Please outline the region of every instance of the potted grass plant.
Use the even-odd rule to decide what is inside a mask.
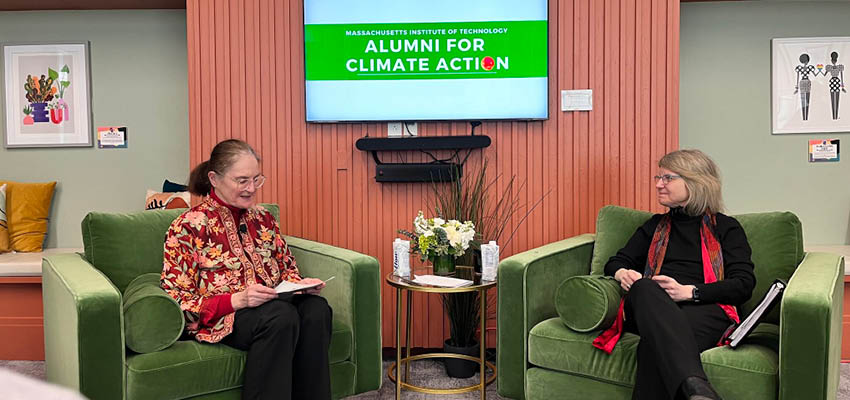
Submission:
[[[532,205],[521,211],[524,207],[520,202],[519,194],[524,188],[524,183],[516,188],[514,176],[507,180],[501,190],[497,189],[498,176],[488,180],[487,170],[488,164],[486,158],[481,166],[464,176],[456,172],[457,179],[446,182],[432,181],[433,213],[447,220],[469,221],[474,225],[476,234],[470,245],[470,249],[457,259],[458,265],[470,265],[480,272],[480,244],[494,239],[503,247],[509,243],[519,227],[542,201],[542,197]],[[450,336],[444,343],[444,351],[475,356],[479,354],[480,299],[478,291],[474,292],[442,295],[442,303],[450,325]],[[450,377],[465,378],[473,376],[478,369],[477,363],[459,359],[449,358],[444,360],[447,373]],[[509,224],[517,214],[522,216],[510,232],[507,231]],[[458,269],[459,278],[472,278],[459,275],[462,269]]]

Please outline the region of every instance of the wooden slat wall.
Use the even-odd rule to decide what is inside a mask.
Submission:
[[[602,205],[613,204],[658,211],[650,178],[661,155],[678,147],[679,0],[549,0],[549,36],[550,118],[545,121],[519,122],[485,122],[477,132],[492,137],[493,145],[470,156],[468,171],[488,158],[492,177],[500,176],[496,189],[503,189],[512,175],[526,187],[516,191],[523,204],[529,205],[546,196],[502,251],[503,257],[577,234],[594,231],[595,215]],[[260,152],[268,182],[260,192],[260,201],[280,203],[283,233],[341,246],[375,256],[381,261],[382,276],[391,271],[391,244],[397,228],[410,228],[417,210],[427,208],[428,187],[420,184],[379,184],[374,181],[375,165],[369,154],[354,149],[354,141],[363,136],[386,136],[386,124],[306,124],[304,106],[303,35],[302,2],[265,0],[187,0],[187,16],[190,93],[190,159],[193,166],[205,159],[216,142],[231,137],[245,139]],[[437,296],[415,297],[414,345],[424,347],[440,347],[448,329]],[[591,112],[559,112],[559,90],[593,88],[595,109]],[[394,292],[383,283],[383,346],[394,347]],[[460,121],[419,124],[421,136],[467,135],[469,125]],[[383,154],[387,161],[427,161],[421,154]],[[519,223],[523,209],[511,223]],[[495,344],[493,331],[488,343]]]

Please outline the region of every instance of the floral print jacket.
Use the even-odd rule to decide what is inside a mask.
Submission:
[[[282,280],[297,281],[301,279],[295,260],[280,233],[277,221],[269,211],[258,205],[244,212],[239,221],[235,221],[231,210],[208,195],[203,202],[180,215],[171,225],[167,232],[164,247],[164,259],[161,283],[165,291],[177,301],[184,313],[187,332],[200,341],[216,343],[232,332],[235,313],[226,314],[206,326],[199,323],[199,316],[203,302],[218,295],[238,293],[250,285],[258,283],[275,288]]]

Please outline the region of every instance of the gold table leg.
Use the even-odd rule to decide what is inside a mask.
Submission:
[[[402,297],[401,288],[397,288],[397,297],[396,316],[397,320],[396,329],[396,341],[397,345],[396,358],[396,400],[401,400],[401,381],[399,372],[401,364],[401,319]]]
[[[480,295],[481,305],[480,310],[481,328],[480,351],[480,379],[481,399],[486,400],[486,388],[485,379],[486,365],[485,361],[486,345],[486,290],[482,290]]]
[[[411,323],[412,318],[411,314],[412,306],[412,299],[413,295],[412,291],[407,291],[406,330],[406,358],[408,361],[405,361],[405,376],[404,381],[409,383],[409,368],[410,362],[409,360],[411,347]],[[396,376],[399,376],[398,371]]]

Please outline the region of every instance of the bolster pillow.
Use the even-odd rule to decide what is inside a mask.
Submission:
[[[138,277],[131,282],[124,293],[123,305],[125,341],[128,348],[137,353],[148,353],[157,351],[167,348],[179,339],[183,332],[185,322],[183,314],[178,303],[160,287],[160,273],[148,273]]]
[[[555,305],[557,313],[566,326],[577,332],[587,332],[610,327],[616,318],[619,306],[623,293],[618,282],[611,277],[596,275],[572,276],[565,280],[558,288],[555,295]]]

